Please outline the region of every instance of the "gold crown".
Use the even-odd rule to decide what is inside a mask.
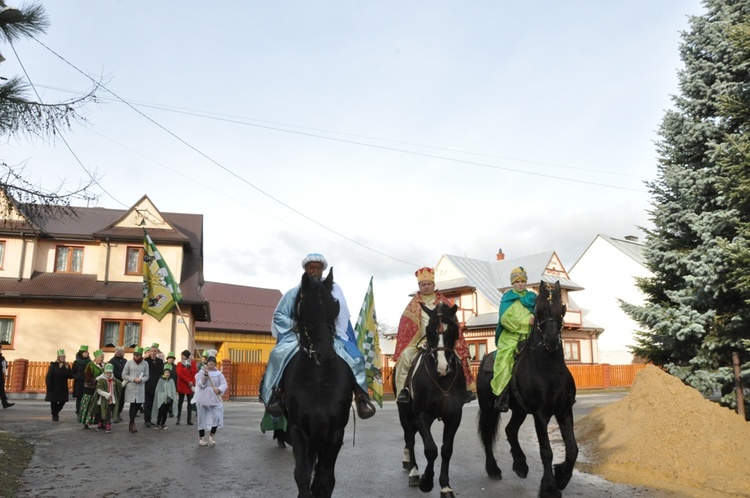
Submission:
[[[419,283],[426,281],[434,282],[435,280],[434,270],[428,267],[424,267],[419,269],[414,273],[417,278]]]

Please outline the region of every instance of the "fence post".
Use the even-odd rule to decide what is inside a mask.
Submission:
[[[221,363],[221,370],[224,376],[227,381],[228,386],[231,378],[231,360],[223,359]],[[229,401],[230,397],[230,390],[229,388],[222,394],[222,401]]]
[[[25,359],[17,359],[13,361],[13,365],[10,388],[10,392],[18,393],[22,393],[24,390],[26,375],[27,369],[28,371],[29,360]]]
[[[611,365],[607,363],[603,363],[605,364],[602,364],[602,368],[603,380],[604,388],[610,388],[611,386]]]

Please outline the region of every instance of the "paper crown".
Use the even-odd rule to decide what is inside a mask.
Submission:
[[[104,370],[106,372],[113,372],[114,370],[114,365],[109,363],[105,365]]]
[[[523,267],[517,267],[511,271],[510,279],[512,285],[514,283],[518,280],[528,281],[527,272]]]
[[[170,353],[169,351],[166,357],[167,359],[170,358],[176,358],[175,353],[170,351]]]
[[[93,354],[93,355],[95,358],[99,356],[104,356],[104,352],[101,350],[96,350]]]
[[[208,351],[209,350],[205,350],[202,354],[203,357],[207,357],[209,356]]]
[[[157,349],[159,348],[159,344],[155,342],[153,344],[152,342],[151,348],[155,348]]]
[[[58,349],[57,352],[57,356],[64,356],[65,354],[65,353],[64,349]]]
[[[168,363],[166,363],[163,370],[172,372],[170,371],[173,369],[173,365]]]
[[[89,348],[88,345],[81,345],[79,349],[79,351],[85,351],[87,352]]]
[[[139,346],[134,348],[134,354],[138,354],[142,355],[143,351],[144,351],[143,347],[142,347]]]
[[[419,269],[414,273],[417,278],[419,283],[426,281],[435,282],[434,271],[432,268],[424,267]]]

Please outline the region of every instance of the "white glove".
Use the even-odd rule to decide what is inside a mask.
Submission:
[[[111,396],[111,395],[109,392],[101,390],[97,390],[97,393],[103,398],[108,400]]]

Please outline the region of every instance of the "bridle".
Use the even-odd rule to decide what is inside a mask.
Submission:
[[[530,349],[536,349],[542,346],[550,352],[556,351],[562,343],[562,331],[564,326],[562,317],[552,316],[545,318],[540,321],[537,320],[539,311],[539,303],[535,306],[534,315],[535,318],[532,333],[530,339]],[[544,326],[549,322],[555,322],[557,329],[557,339],[555,343],[549,344],[545,341]],[[551,285],[546,283],[548,293],[545,300],[551,304],[553,295],[550,289]],[[537,336],[535,341],[533,336]]]
[[[311,358],[317,353],[314,343],[310,335],[308,327],[304,327],[301,332],[297,332],[305,336],[308,346],[303,345],[302,341],[298,341],[299,343],[300,350],[304,352]],[[322,322],[315,327],[322,328],[327,328],[330,332],[332,336],[334,332],[334,326],[328,323]]]

